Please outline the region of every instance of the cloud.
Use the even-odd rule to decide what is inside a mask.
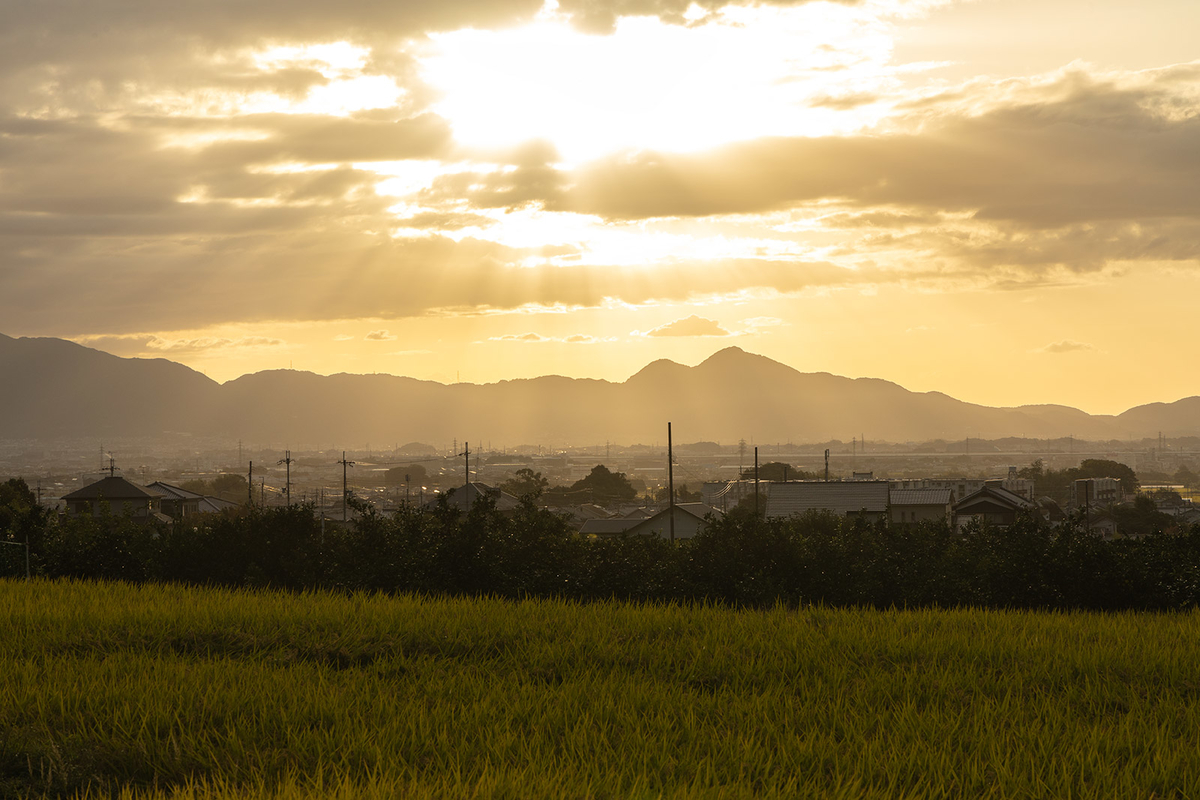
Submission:
[[[729,336],[734,335],[720,326],[716,321],[695,315],[674,321],[642,333],[635,331],[631,334],[650,337],[690,337]]]
[[[398,337],[385,329],[371,331],[364,336],[364,339],[370,341],[392,341],[397,339]]]
[[[1092,350],[1096,349],[1092,345],[1071,340],[1061,340],[1061,341],[1049,344],[1041,348],[1038,348],[1035,352],[1055,354]]]
[[[350,341],[354,340],[357,337],[347,334],[338,334],[333,337],[333,341],[341,342]]]
[[[759,316],[741,320],[741,323],[747,328],[748,332],[753,332],[760,329],[778,327],[788,325],[783,320],[775,317],[765,316]]]
[[[903,206],[932,212],[965,211],[982,220],[1009,222],[1036,229],[1085,222],[1187,218],[1200,214],[1200,197],[1193,189],[1200,177],[1200,106],[1183,115],[1160,113],[1154,106],[1173,97],[1164,82],[1127,87],[1073,73],[1054,85],[1029,89],[1030,96],[979,114],[949,113],[923,121],[919,132],[803,138],[766,138],[730,145],[701,154],[638,153],[605,159],[580,169],[565,195],[546,195],[549,206],[616,219],[763,213],[832,199],[853,207]]]
[[[564,336],[547,336],[531,332],[517,334],[506,334],[490,337],[486,341],[537,343],[596,344],[594,343],[616,341],[616,337],[600,338],[589,335],[579,334]]]
[[[143,333],[139,334],[83,336],[75,339],[81,344],[110,352],[132,356],[189,355],[219,351],[246,350],[258,350],[287,347],[288,343],[283,339],[261,336],[247,336],[235,338],[206,336],[187,338],[172,338]]]

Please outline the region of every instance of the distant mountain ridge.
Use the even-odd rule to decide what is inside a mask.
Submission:
[[[1071,407],[1048,405],[996,408],[962,402],[940,392],[913,392],[886,380],[800,372],[777,361],[730,346],[692,368],[665,359],[652,362],[622,383],[551,376],[486,384],[446,384],[390,375],[321,375],[293,370],[263,371],[220,384],[185,366],[167,360],[122,358],[62,340],[0,336],[0,439],[96,436],[160,436],[177,433],[326,447],[359,447],[366,443],[466,440],[510,446],[521,444],[651,443],[665,439],[665,421],[672,420],[678,441],[823,441],[865,434],[869,439],[893,442],[1007,437],[1117,439],[1200,434],[1200,397],[1138,406],[1118,415],[1091,415]]]

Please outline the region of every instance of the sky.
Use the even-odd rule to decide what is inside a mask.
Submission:
[[[487,382],[548,374],[623,380],[658,357],[693,364],[732,344],[806,371],[879,378],[992,406],[1059,402],[1099,414],[1200,393],[1195,356],[1200,272],[1200,5],[1194,0],[788,0],[726,4],[718,0],[294,0],[286,4],[256,0],[0,0],[0,334],[63,337],[122,356],[172,358],[221,381],[264,369],[398,374],[445,382]]]

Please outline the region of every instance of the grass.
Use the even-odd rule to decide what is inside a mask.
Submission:
[[[0,797],[68,795],[204,798],[423,797],[1192,797],[1200,783],[1200,615],[1010,613],[986,611],[837,611],[820,608],[748,612],[712,607],[651,606],[201,590],[174,586],[0,581]]]

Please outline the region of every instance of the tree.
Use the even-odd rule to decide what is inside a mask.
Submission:
[[[1200,479],[1187,465],[1181,465],[1173,477],[1174,482],[1189,488],[1196,486]]]
[[[1127,465],[1119,462],[1101,459],[1084,459],[1077,471],[1076,478],[1117,478],[1121,480],[1123,490],[1127,492],[1133,492],[1139,487],[1140,483],[1134,470]]]
[[[385,484],[389,486],[402,486],[408,484],[420,486],[425,484],[427,479],[427,472],[425,467],[419,464],[414,463],[407,466],[392,468],[385,473]]]
[[[236,473],[224,473],[213,479],[210,484],[212,494],[226,500],[238,502],[243,500],[247,497],[248,485],[246,477]]]
[[[1020,469],[1017,474],[1018,478],[1032,480],[1035,482],[1042,480],[1045,474],[1045,467],[1043,459],[1037,459],[1028,466]]]
[[[499,488],[503,491],[518,498],[530,497],[537,499],[549,486],[549,481],[540,473],[528,468],[521,468],[516,471],[514,477],[501,483]]]
[[[573,483],[569,490],[569,494],[573,502],[619,503],[632,501],[638,495],[624,473],[614,473],[602,464],[594,467],[587,477]]]
[[[782,462],[770,462],[759,466],[758,475],[760,481],[812,480],[821,478],[818,474],[803,470]],[[753,467],[744,470],[741,476],[742,480],[753,480],[755,476]]]
[[[694,492],[689,492],[687,484],[683,484],[675,489],[675,500],[677,503],[698,502],[702,501],[702,492],[698,491]],[[659,503],[666,503],[669,499],[669,488],[664,486],[656,491],[654,497],[655,501]]]

